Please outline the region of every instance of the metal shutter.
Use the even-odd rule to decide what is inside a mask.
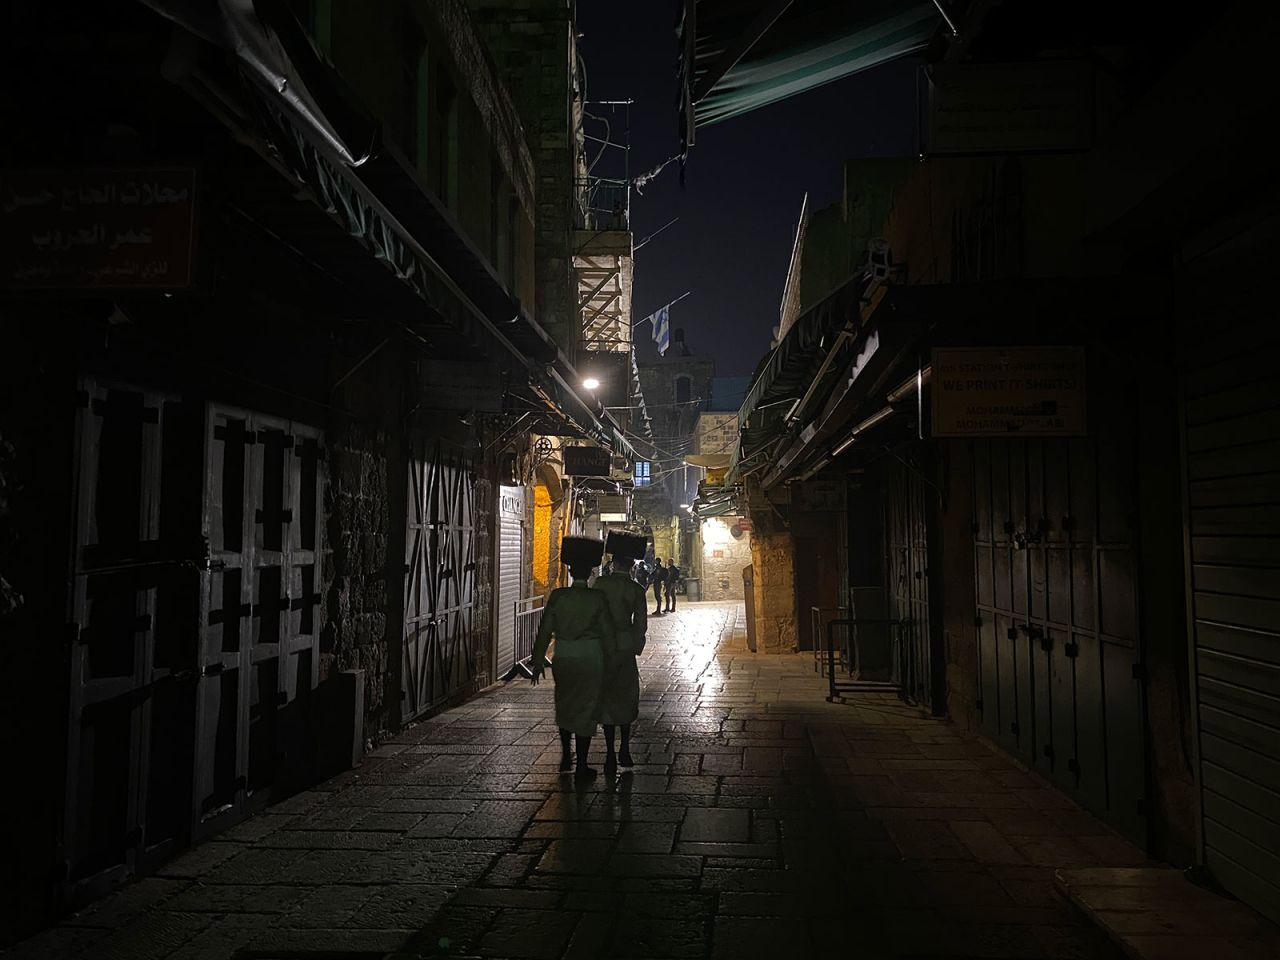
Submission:
[[[505,486],[500,488],[498,583],[497,644],[494,679],[502,678],[515,665],[515,606],[521,597],[522,558],[523,552],[523,488]]]
[[[1185,422],[1188,553],[1204,862],[1216,881],[1275,921],[1280,919],[1280,383],[1275,367],[1280,335],[1272,311],[1258,313],[1258,304],[1266,302],[1275,265],[1265,251],[1275,249],[1280,230],[1274,218],[1247,238],[1238,238],[1184,276],[1179,302],[1188,313],[1182,318],[1181,367]]]

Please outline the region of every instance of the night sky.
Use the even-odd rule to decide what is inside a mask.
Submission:
[[[715,357],[718,376],[749,375],[768,346],[778,313],[795,223],[806,190],[814,210],[840,199],[842,161],[851,157],[912,156],[915,144],[914,111],[916,61],[904,59],[716,125],[700,129],[688,163],[685,189],[680,187],[677,163],[632,199],[632,228],[637,243],[676,216],[679,221],[636,252],[633,310],[638,319],[690,289],[693,294],[672,308],[671,326],[684,328],[690,352]],[[679,151],[676,93],[677,51],[673,2],[619,3],[615,0],[578,0],[578,18],[589,100],[631,99],[631,164],[633,176],[656,165]],[[655,355],[647,325],[636,329],[640,359]],[[614,177],[619,171],[602,160],[594,172]],[[598,145],[587,143],[589,159]]]

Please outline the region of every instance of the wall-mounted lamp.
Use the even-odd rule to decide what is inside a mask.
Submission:
[[[600,381],[594,377],[588,377],[584,379],[582,384],[584,388],[590,391],[594,391],[600,387]]]

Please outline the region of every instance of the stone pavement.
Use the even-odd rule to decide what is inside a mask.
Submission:
[[[635,772],[582,784],[560,776],[550,687],[515,682],[399,734],[356,769],[270,809],[12,950],[12,957],[171,960],[324,956],[372,958],[396,950],[414,957],[587,958],[1113,958],[1118,951],[1054,894],[1054,868],[1141,864],[1141,854],[1063,797],[1001,757],[887,696],[869,694],[844,705],[829,705],[808,656],[758,657],[745,651],[740,604],[695,604],[653,621],[643,665],[642,717],[633,746]]]

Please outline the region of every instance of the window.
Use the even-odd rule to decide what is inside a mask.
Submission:
[[[396,121],[395,137],[407,158],[417,166],[424,154],[426,126],[421,116],[424,104],[427,100],[428,55],[425,39],[412,17],[405,17],[401,35],[401,75],[400,108]]]
[[[674,382],[676,403],[688,403],[691,398],[691,379],[686,376],[681,376],[676,378]]]
[[[439,201],[450,209],[456,212],[457,204],[458,159],[458,108],[456,90],[442,68],[436,71],[435,102],[435,147],[432,158],[431,181]]]
[[[635,461],[633,477],[635,487],[648,486],[651,482],[650,462],[646,461]]]

